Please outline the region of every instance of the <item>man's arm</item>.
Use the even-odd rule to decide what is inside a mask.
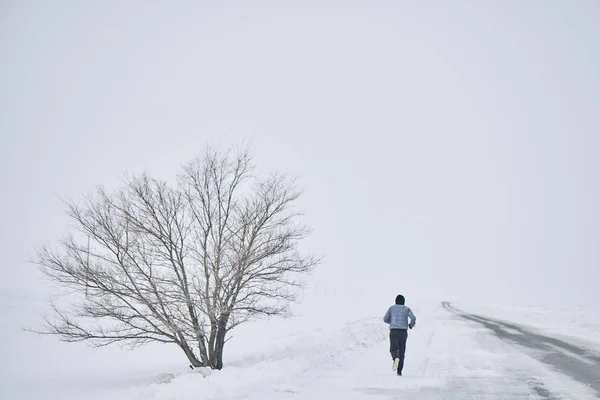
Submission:
[[[384,322],[389,324],[390,323],[391,313],[391,308],[389,308],[386,313],[383,319]]]
[[[408,314],[409,318],[410,316],[411,321],[409,325],[410,330],[411,329],[415,326],[416,322],[416,317],[410,308],[409,307]]]

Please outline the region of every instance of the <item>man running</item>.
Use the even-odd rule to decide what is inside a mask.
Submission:
[[[416,323],[416,317],[410,308],[405,305],[405,299],[403,295],[398,295],[395,300],[395,304],[388,309],[383,319],[385,323],[390,324],[390,352],[393,360],[393,370],[401,377],[404,364],[405,352],[408,333],[407,332],[408,328],[412,329]]]

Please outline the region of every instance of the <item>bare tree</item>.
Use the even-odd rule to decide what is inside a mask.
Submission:
[[[78,294],[67,306],[52,305],[53,318],[47,318],[44,333],[56,334],[66,341],[88,341],[97,346],[118,342],[126,342],[133,346],[155,341],[178,344],[194,367],[205,366],[220,370],[223,365],[223,350],[229,332],[240,324],[261,316],[285,314],[304,277],[318,262],[317,258],[299,253],[298,243],[309,234],[307,228],[298,222],[294,204],[300,195],[293,180],[284,175],[271,175],[263,179],[253,175],[248,151],[222,153],[208,148],[205,153],[185,166],[174,185],[144,175],[127,179],[121,189],[111,193],[101,188],[81,204],[67,202],[68,212],[77,230],[54,247],[43,246],[38,253],[37,262],[47,277]]]

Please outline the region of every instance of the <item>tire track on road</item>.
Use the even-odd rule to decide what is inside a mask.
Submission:
[[[464,319],[478,323],[493,331],[498,338],[517,344],[526,353],[536,359],[548,365],[593,389],[596,393],[596,397],[600,398],[600,354],[588,349],[576,346],[565,341],[534,332],[520,326],[503,321],[464,312],[452,306],[451,302],[442,302],[443,307],[447,310]],[[539,381],[533,389],[539,394],[548,399],[553,399],[552,395],[544,388],[539,386]]]

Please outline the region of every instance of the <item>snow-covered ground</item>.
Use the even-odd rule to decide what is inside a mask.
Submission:
[[[177,348],[166,345],[143,347],[132,352],[115,347],[93,350],[82,344],[61,343],[52,337],[43,337],[19,331],[22,326],[35,326],[42,304],[38,300],[5,294],[0,297],[0,352],[2,356],[0,399],[87,399],[135,400],[316,399],[571,399],[581,400],[597,398],[592,391],[520,352],[517,348],[500,340],[479,324],[462,320],[442,308],[438,302],[412,304],[419,324],[410,332],[404,376],[398,377],[392,372],[387,340],[387,327],[381,320],[381,315],[308,315],[282,320],[263,321],[236,330],[226,349],[226,367],[221,371],[191,371]],[[527,320],[526,308],[510,318],[499,309],[457,304],[467,311],[479,311],[518,322]],[[574,335],[582,321],[578,319],[569,332]],[[538,322],[543,320],[543,310],[538,310]],[[554,311],[545,310],[550,319]],[[584,333],[593,335],[593,329]]]

